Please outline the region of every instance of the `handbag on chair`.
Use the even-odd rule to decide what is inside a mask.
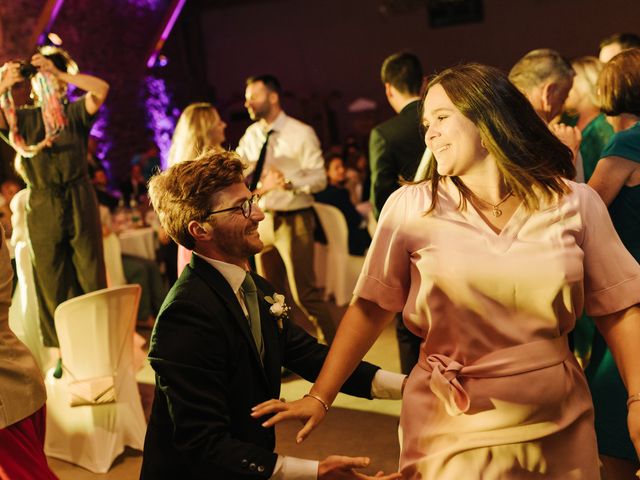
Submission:
[[[96,377],[84,380],[74,380],[68,383],[67,387],[69,394],[69,403],[71,407],[115,403],[115,380],[113,375],[108,376]]]
[[[67,387],[69,395],[69,403],[71,407],[115,403],[116,399],[116,392],[115,383],[116,371],[111,375],[100,376],[87,379],[77,380],[73,373],[62,365],[63,370],[71,376],[73,380],[68,383]],[[124,347],[127,342],[123,342],[116,365],[120,363]]]

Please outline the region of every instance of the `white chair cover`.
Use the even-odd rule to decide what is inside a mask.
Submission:
[[[140,295],[140,285],[127,285],[96,291],[64,302],[56,308],[55,319],[64,371],[61,379],[53,378],[53,369],[48,371],[45,380],[48,397],[45,454],[76,464],[96,473],[106,473],[114,460],[127,446],[141,450],[144,442],[146,423],[133,368],[133,333]],[[75,380],[84,380],[112,375],[115,379],[115,403],[97,405],[70,407],[68,385]]]
[[[324,288],[326,284],[326,279],[327,257],[328,246],[318,242],[314,242],[314,270],[316,283],[316,287],[320,288]]]
[[[345,305],[351,300],[357,280],[364,263],[364,256],[350,256],[348,248],[348,228],[344,216],[340,210],[330,205],[315,202],[313,205],[327,238],[327,243],[325,275],[325,296],[333,295],[336,305]]]
[[[9,326],[14,333],[29,349],[40,369],[44,372],[56,363],[58,356],[58,348],[48,348],[43,345],[40,328],[38,303],[29,248],[27,243],[28,239],[25,212],[28,193],[26,189],[18,192],[11,201],[13,231],[11,239],[15,254],[16,272],[18,283],[12,299],[12,303],[9,312]]]
[[[109,287],[119,286],[127,284],[123,268],[120,241],[117,235],[113,232],[103,238],[104,257],[107,277],[107,283]]]

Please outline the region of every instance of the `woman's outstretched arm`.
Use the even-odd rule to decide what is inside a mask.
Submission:
[[[268,401],[254,407],[252,416],[257,418],[267,414],[276,414],[262,425],[268,427],[287,419],[296,418],[304,422],[304,426],[297,434],[297,443],[302,442],[317,425],[321,422],[344,382],[352,373],[388,323],[393,319],[394,313],[383,309],[375,303],[358,297],[355,302],[349,307],[343,318],[320,373],[308,396],[294,402],[286,403],[275,400]]]

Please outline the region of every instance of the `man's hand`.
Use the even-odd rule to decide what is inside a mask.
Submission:
[[[16,84],[24,80],[24,79],[19,72],[20,68],[20,64],[16,62],[9,62],[2,65],[2,70],[4,70],[0,84],[0,94],[2,94],[13,87]]]
[[[278,400],[272,399],[253,407],[251,415],[254,418],[258,418],[268,414],[276,414],[261,425],[265,427],[270,427],[284,420],[291,419],[299,419],[304,425],[302,429],[297,433],[296,442],[301,443],[309,434],[322,420],[326,414],[326,412],[321,403],[317,400],[309,397],[306,397],[299,400],[291,402],[285,402]]]
[[[56,68],[53,62],[39,53],[32,55],[31,64],[37,68],[41,72],[45,73],[49,73],[55,77],[58,77],[62,72]]]
[[[318,467],[318,480],[367,480],[371,479],[386,480],[394,480],[403,478],[399,473],[390,474],[385,476],[383,472],[379,472],[373,477],[360,473],[354,470],[356,468],[363,468],[369,466],[370,459],[366,457],[351,457],[332,455],[321,461]]]
[[[277,189],[284,189],[286,181],[284,175],[278,170],[274,168],[269,168],[262,177],[261,182],[261,186],[258,193],[262,195],[272,190]]]
[[[582,134],[578,128],[559,123],[552,123],[548,125],[550,129],[560,141],[572,150],[573,154],[573,160],[575,164],[582,138]]]

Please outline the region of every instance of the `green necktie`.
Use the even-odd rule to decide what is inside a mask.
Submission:
[[[257,293],[257,289],[253,279],[249,273],[247,272],[245,279],[241,285],[243,290],[245,303],[249,316],[249,322],[251,331],[255,344],[260,356],[261,360],[264,360],[264,348],[261,328],[261,324]]]

